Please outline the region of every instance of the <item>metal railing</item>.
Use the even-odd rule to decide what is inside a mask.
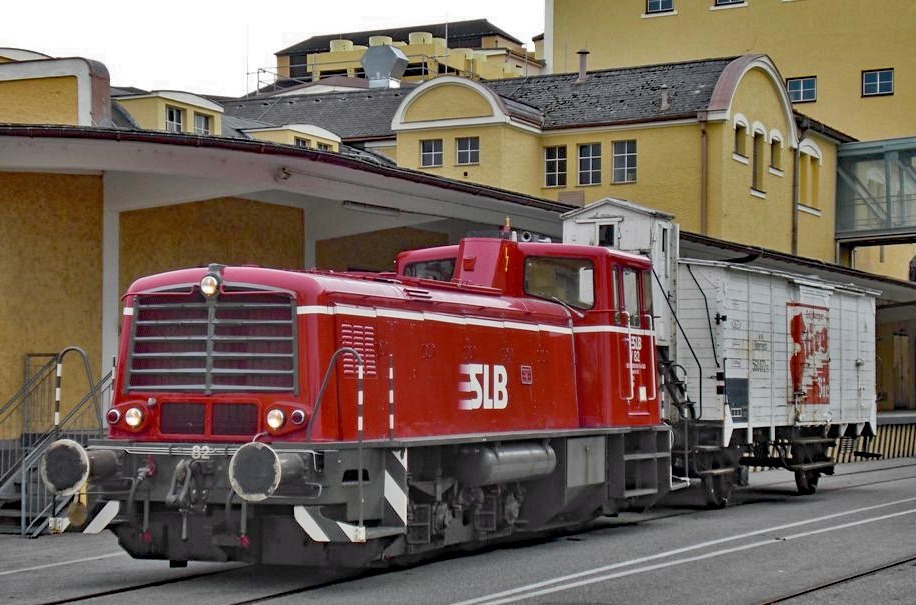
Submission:
[[[47,489],[40,477],[39,467],[41,459],[47,448],[58,439],[68,438],[86,446],[89,440],[103,436],[103,429],[96,402],[110,399],[112,384],[112,373],[110,372],[93,385],[81,400],[61,419],[59,424],[47,431],[38,438],[24,459],[19,469],[20,509],[20,535],[36,537],[45,530],[51,517],[57,516],[73,497],[58,498]]]
[[[23,386],[0,408],[0,504],[19,503],[19,529],[22,536],[39,524],[41,532],[47,524],[47,511],[53,507],[53,496],[47,493],[39,477],[38,466],[44,452],[54,440],[66,437],[82,443],[102,434],[100,398],[110,392],[111,372],[98,382],[92,377],[86,352],[76,347],[68,347],[56,354],[29,354],[25,357]],[[89,389],[85,396],[62,416],[60,399],[61,391],[62,361],[71,353],[78,353],[82,360]],[[1,512],[7,517],[15,510],[8,507]]]
[[[53,412],[56,354],[28,354],[25,359],[24,381],[22,387],[6,402],[0,408],[0,500],[4,495],[4,486],[15,473],[32,445],[37,435],[47,431],[48,425],[39,427],[46,410]]]

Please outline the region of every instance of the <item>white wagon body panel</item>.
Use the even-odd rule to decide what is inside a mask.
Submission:
[[[859,434],[868,423],[875,429],[875,293],[807,277],[725,263],[682,259],[678,267],[677,315],[685,334],[672,333],[676,357],[685,370],[688,396],[696,403],[702,421],[723,422],[723,446],[737,429],[769,428],[773,438],[778,427],[834,424],[837,434]],[[699,369],[687,345],[688,339],[699,360]]]

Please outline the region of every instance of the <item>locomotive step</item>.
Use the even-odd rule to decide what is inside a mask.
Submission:
[[[644,488],[640,489],[632,489],[624,491],[624,498],[635,498],[645,496],[653,495],[658,493],[658,490],[654,488]]]
[[[836,439],[832,438],[822,437],[802,437],[800,438],[791,439],[790,443],[794,445],[806,445],[827,444],[831,445],[835,443]]]
[[[730,474],[734,473],[736,469],[732,467],[726,467],[728,468],[710,469],[699,471],[697,472],[701,477],[711,475],[717,476],[721,476]]]
[[[821,461],[797,464],[789,465],[786,468],[793,471],[805,471],[826,468],[833,468],[836,462],[829,460],[825,461]]]

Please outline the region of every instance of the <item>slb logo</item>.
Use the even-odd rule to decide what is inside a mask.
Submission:
[[[469,410],[482,409],[505,409],[508,404],[508,392],[507,388],[508,376],[506,368],[501,365],[479,364],[462,364],[459,369],[462,377],[467,376],[467,382],[460,383],[461,391],[468,394],[467,398],[459,402],[460,409]]]

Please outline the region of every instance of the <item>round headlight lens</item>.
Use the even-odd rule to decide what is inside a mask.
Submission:
[[[210,297],[214,295],[218,292],[220,283],[219,278],[211,274],[208,274],[201,279],[200,284],[200,288],[205,297]]]
[[[116,424],[120,420],[121,416],[120,412],[116,409],[109,409],[106,414],[106,419],[109,424]]]
[[[282,410],[278,409],[272,409],[267,412],[266,420],[268,427],[273,430],[276,430],[282,427],[285,421],[285,416]]]
[[[144,417],[144,413],[140,408],[132,407],[125,412],[124,419],[126,424],[132,428],[136,428],[142,424]]]
[[[294,424],[299,425],[303,424],[306,418],[306,414],[301,410],[296,409],[290,414],[290,419]]]

